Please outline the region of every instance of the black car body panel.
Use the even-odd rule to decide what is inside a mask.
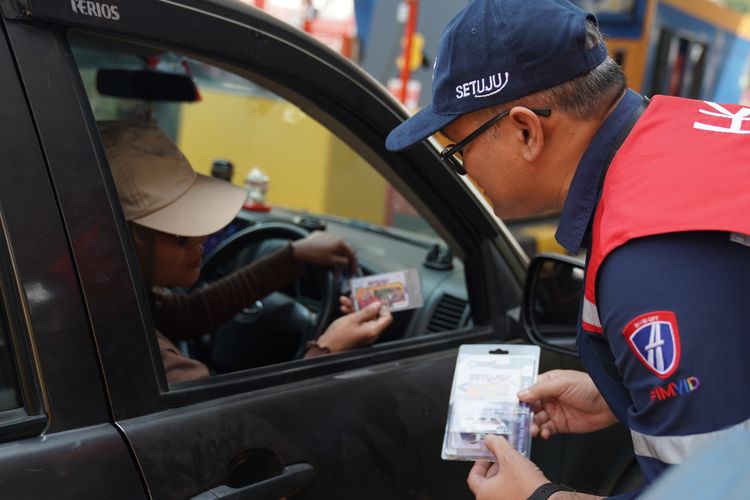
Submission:
[[[433,148],[424,145],[398,155],[384,150],[384,136],[407,115],[372,78],[311,38],[258,11],[230,1],[160,0],[89,2],[49,0],[0,0],[5,36],[0,42],[3,87],[0,198],[4,236],[2,294],[19,391],[19,408],[0,412],[0,475],[8,498],[210,498],[227,492],[244,499],[295,494],[302,498],[469,498],[465,480],[470,464],[439,459],[457,347],[462,343],[527,342],[509,310],[519,307],[525,260],[514,243],[468,186],[441,165]],[[70,29],[110,38],[167,47],[230,69],[273,90],[322,123],[362,156],[409,201],[436,230],[460,261],[452,274],[428,274],[429,308],[445,293],[468,301],[472,318],[459,331],[425,334],[430,313],[406,323],[402,338],[341,354],[262,367],[168,387],[161,365],[146,292],[86,94],[66,34]],[[632,461],[627,435],[618,427],[604,435],[560,437],[546,443],[535,443],[533,456],[552,480],[609,493]],[[542,368],[580,367],[576,359],[545,351]],[[426,251],[394,241],[391,245],[410,260]],[[342,232],[366,249],[369,234],[341,227]],[[373,273],[398,265],[366,256]]]

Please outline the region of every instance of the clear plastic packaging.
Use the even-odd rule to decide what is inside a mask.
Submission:
[[[441,458],[448,460],[494,460],[494,456],[486,448],[482,440],[488,434],[503,435],[517,451],[528,457],[530,452],[531,438],[530,432],[531,410],[527,405],[519,402],[516,395],[519,391],[532,385],[537,379],[540,351],[538,346],[505,344],[479,344],[460,346],[454,375]]]

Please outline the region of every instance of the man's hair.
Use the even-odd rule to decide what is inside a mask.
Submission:
[[[612,58],[607,57],[603,62],[589,72],[566,82],[512,101],[480,110],[476,115],[477,121],[482,122],[502,111],[517,105],[532,107],[552,108],[553,113],[562,112],[574,120],[581,121],[588,121],[604,117],[616,99],[624,92],[627,87],[626,79],[622,69]],[[586,20],[586,49],[592,48],[603,42],[602,35],[594,22]]]

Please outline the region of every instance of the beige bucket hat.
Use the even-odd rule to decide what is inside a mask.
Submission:
[[[245,190],[222,180],[196,173],[186,158],[166,134],[153,124],[143,121],[101,121],[98,125],[110,168],[115,182],[124,214],[127,220],[152,229],[179,236],[204,236],[217,231],[231,222],[241,208],[246,197]]]

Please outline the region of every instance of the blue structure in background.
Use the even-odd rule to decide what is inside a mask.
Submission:
[[[747,89],[750,78],[750,33],[743,33],[739,24],[734,31],[728,19],[740,18],[737,14],[712,4],[706,0],[674,0],[667,3],[657,0],[636,0],[615,4],[602,0],[572,0],[582,7],[597,13],[602,31],[614,49],[613,58],[624,57],[624,66],[632,85],[647,95],[668,94],[727,103],[743,103],[750,106],[750,94]],[[358,31],[363,47],[362,67],[383,84],[399,75],[395,61],[402,51],[400,43],[404,27],[395,20],[400,0],[354,0]],[[453,16],[467,4],[469,0],[443,0],[439,2],[421,0],[416,30],[425,37],[425,56],[431,61],[436,52],[442,29]],[[412,73],[412,78],[422,83],[419,105],[423,106],[431,100],[431,66],[427,66]],[[725,16],[721,27],[710,20]],[[630,43],[631,50],[622,51],[623,41]],[[640,52],[632,49],[633,44],[646,47]]]
[[[354,3],[357,31],[360,43],[362,54],[366,53],[370,37],[369,38],[372,21],[374,8],[378,0],[355,0]]]
[[[697,16],[691,15],[670,5],[658,3],[654,28],[655,34],[651,44],[653,48],[648,61],[644,88],[663,93],[667,90],[663,86],[668,83],[652,78],[664,62],[659,50],[659,34],[671,33],[680,45],[672,49],[671,58],[685,56],[685,72],[694,71],[693,78],[701,78],[697,94],[692,97],[727,103],[735,103],[743,100],[750,68],[750,40],[737,33],[728,31]],[[706,51],[696,60],[691,60],[689,50]]]

